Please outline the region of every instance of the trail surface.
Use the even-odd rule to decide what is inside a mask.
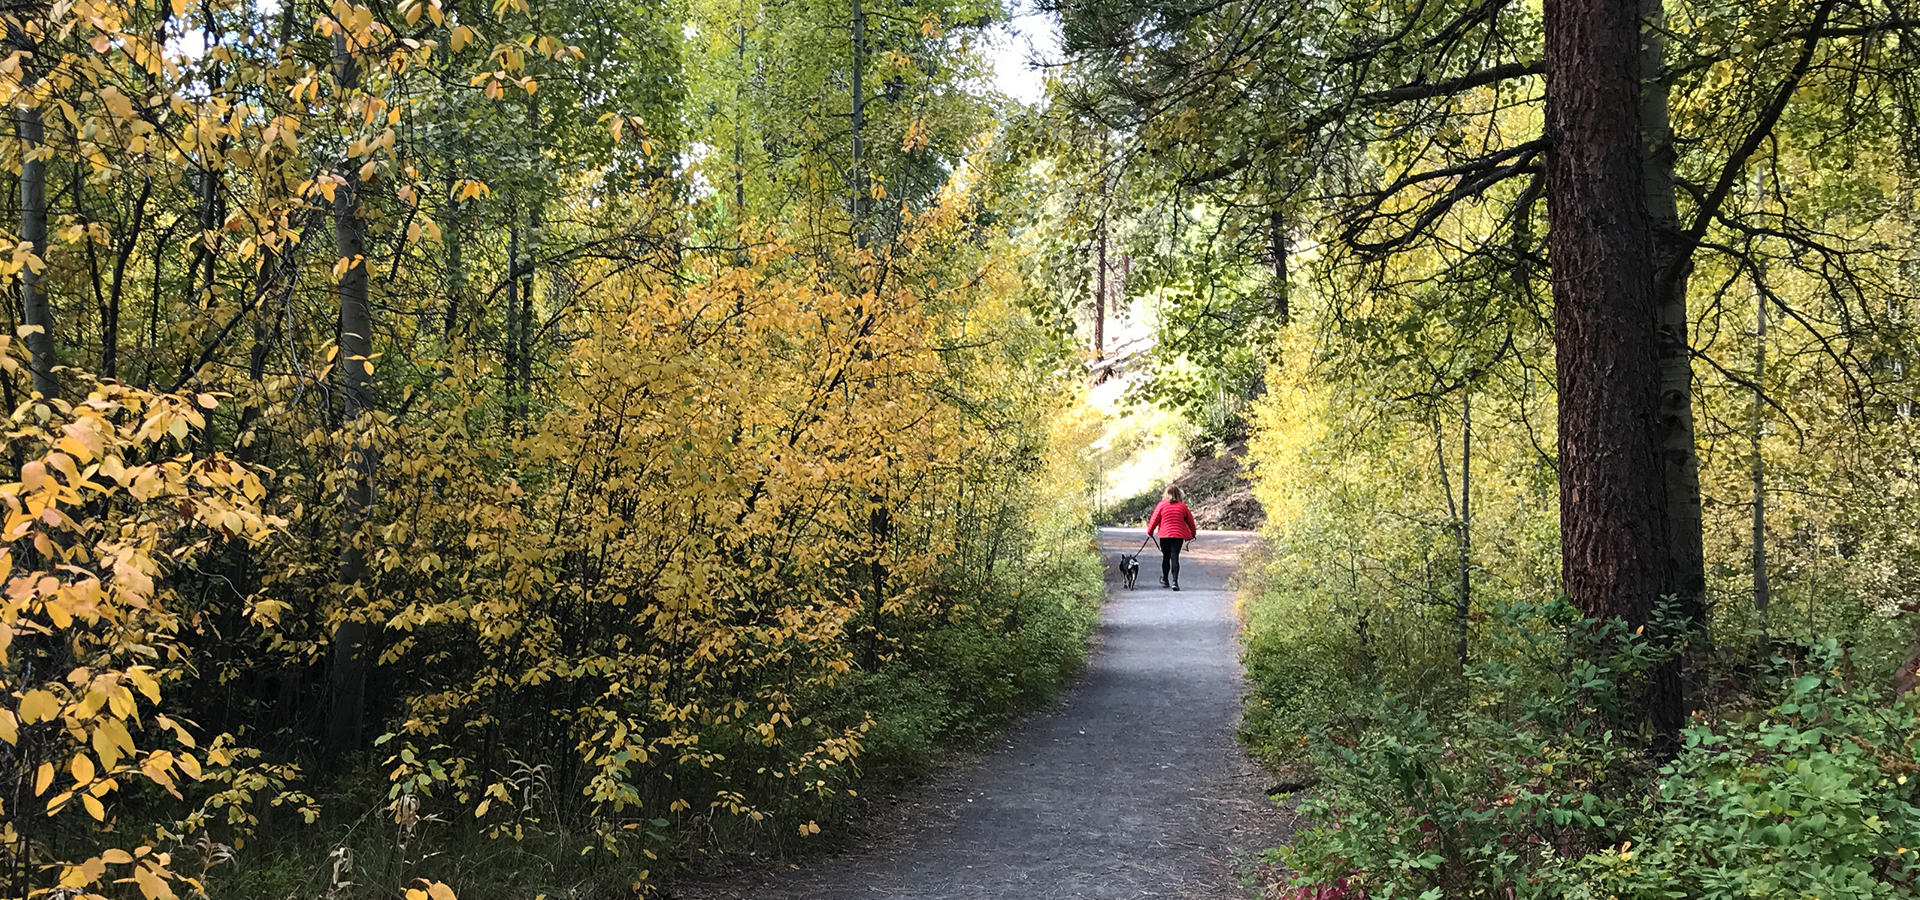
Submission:
[[[1250,893],[1236,879],[1237,859],[1283,840],[1289,821],[1262,793],[1267,782],[1234,739],[1242,692],[1233,601],[1226,582],[1254,537],[1244,533],[1206,533],[1183,557],[1182,592],[1158,588],[1159,554],[1151,547],[1141,558],[1140,588],[1128,592],[1111,569],[1115,552],[1139,545],[1138,529],[1102,529],[1110,592],[1086,674],[1056,707],[1015,727],[994,751],[928,788],[892,817],[897,821],[863,849],[779,870],[690,887],[688,897],[835,900],[891,898],[1010,898],[1236,898]]]

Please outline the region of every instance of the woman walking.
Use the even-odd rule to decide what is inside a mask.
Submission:
[[[1160,585],[1179,591],[1179,555],[1184,544],[1194,539],[1197,530],[1193,515],[1185,503],[1182,489],[1176,486],[1168,486],[1164,491],[1162,500],[1153,511],[1147,526],[1147,534],[1150,539],[1157,536],[1163,556]]]

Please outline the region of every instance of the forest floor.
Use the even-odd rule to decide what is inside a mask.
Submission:
[[[870,836],[836,855],[679,887],[679,897],[833,900],[895,898],[970,900],[1009,898],[1234,898],[1250,896],[1260,865],[1258,852],[1284,842],[1294,818],[1264,795],[1269,779],[1235,740],[1244,689],[1230,576],[1256,536],[1244,533],[1208,533],[1183,557],[1182,592],[1158,588],[1159,555],[1151,548],[1141,557],[1140,587],[1127,591],[1109,563],[1109,594],[1086,673],[1055,707],[1016,724],[989,751],[894,804],[871,828]],[[1137,529],[1102,528],[1103,555],[1110,561],[1140,544]]]

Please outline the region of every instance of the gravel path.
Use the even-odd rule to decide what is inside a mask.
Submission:
[[[895,832],[856,852],[693,888],[690,897],[831,900],[1020,898],[1236,898],[1250,895],[1234,875],[1240,855],[1280,843],[1292,822],[1262,794],[1267,781],[1234,739],[1243,688],[1229,578],[1254,536],[1242,533],[1206,533],[1183,557],[1182,592],[1158,588],[1158,549],[1143,554],[1140,589],[1126,591],[1109,566],[1109,597],[1086,674],[1056,707],[1013,728],[1000,747],[928,788],[902,810]],[[1105,556],[1140,543],[1136,529],[1102,529]]]

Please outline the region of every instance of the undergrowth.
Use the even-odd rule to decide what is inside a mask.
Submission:
[[[831,845],[868,811],[868,801],[933,774],[950,754],[982,740],[1013,716],[1046,702],[1079,671],[1104,589],[1099,561],[1086,538],[1062,535],[1020,565],[996,577],[982,573],[958,586],[967,599],[944,625],[917,635],[873,672],[857,671],[834,688],[807,695],[793,717],[865,727],[858,757],[828,775],[831,790],[801,793],[787,805],[758,807],[754,816],[699,809],[632,823],[623,841],[610,845],[577,825],[587,818],[549,765],[524,765],[515,775],[512,801],[523,813],[513,828],[483,830],[428,791],[396,795],[387,776],[396,759],[328,778],[331,792],[318,798],[318,807],[335,812],[318,829],[299,827],[296,811],[273,807],[241,847],[212,846],[205,881],[210,898],[397,896],[418,877],[462,886],[461,900],[523,900],[528,897],[629,898],[672,883],[674,873],[792,855]],[[754,748],[735,746],[724,753],[737,762]],[[183,844],[175,854],[194,859],[201,851]]]
[[[1279,637],[1255,634],[1248,656],[1257,687],[1245,736],[1270,759],[1309,764],[1319,780],[1298,805],[1311,826],[1278,852],[1293,878],[1268,892],[1291,900],[1400,897],[1615,898],[1906,897],[1920,888],[1920,692],[1893,698],[1869,638],[1850,650],[1831,638],[1803,644],[1771,643],[1768,657],[1722,652],[1720,676],[1740,683],[1694,715],[1675,758],[1660,760],[1631,722],[1619,685],[1633,685],[1663,654],[1642,635],[1581,618],[1564,603],[1505,605],[1489,621],[1482,659],[1422,696],[1381,690],[1381,680],[1363,678],[1341,691],[1337,675],[1349,662],[1327,645],[1290,644],[1298,652],[1278,657]],[[1726,646],[1762,646],[1747,634]]]

